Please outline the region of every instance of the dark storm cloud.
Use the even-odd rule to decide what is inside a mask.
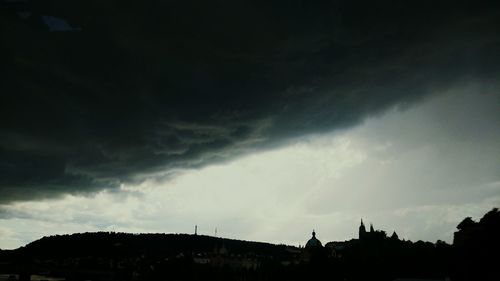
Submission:
[[[436,90],[467,79],[495,82],[500,58],[498,29],[500,16],[497,1],[311,1],[285,1],[280,4],[274,1],[138,1],[82,1],[76,4],[65,1],[27,1],[18,6],[9,1],[1,4],[1,37],[0,186],[0,203],[73,193],[92,192],[142,178],[146,175],[178,168],[191,168],[230,158],[250,150],[275,145],[292,137],[350,126],[395,104],[409,104]],[[80,29],[52,33],[42,20],[44,16],[54,17]]]

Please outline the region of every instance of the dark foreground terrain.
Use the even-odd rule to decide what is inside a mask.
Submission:
[[[108,232],[86,233],[45,237],[18,249],[0,251],[0,280],[315,280],[403,280],[407,278],[422,280],[500,280],[500,271],[498,267],[500,247],[500,211],[495,208],[483,216],[478,223],[467,217],[457,227],[452,245],[439,241],[433,243],[420,241],[416,242],[401,240],[395,232],[389,237],[384,231],[372,229],[366,230],[362,222],[359,232],[359,238],[340,242],[330,242],[323,245],[313,236],[305,246],[299,248],[291,246],[235,240],[198,235],[178,234],[135,234]]]

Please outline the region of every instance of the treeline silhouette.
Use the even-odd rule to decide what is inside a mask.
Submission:
[[[205,253],[212,252],[223,247],[230,248],[232,254],[242,254],[251,253],[262,256],[281,256],[285,254],[285,246],[259,242],[246,241],[222,238],[200,235],[178,234],[165,234],[161,233],[151,234],[136,234],[116,232],[94,232],[92,233],[80,233],[68,235],[57,235],[45,237],[20,248],[18,251],[22,253],[40,258],[60,258],[85,256],[108,257],[134,257],[140,255],[144,255],[156,257],[166,257],[189,253]]]
[[[470,217],[465,218],[457,227],[458,231],[454,234],[454,243],[455,269],[454,273],[457,280],[500,280],[500,212],[498,208],[494,208],[483,216],[478,222],[473,221]]]
[[[18,249],[10,251],[0,251],[0,273],[12,273],[18,275],[18,280],[28,280],[30,274],[43,274],[62,277],[66,280],[289,280],[396,280],[400,278],[416,278],[434,280],[500,280],[500,271],[498,265],[500,250],[500,211],[496,208],[487,213],[477,222],[467,217],[458,225],[452,245],[439,240],[435,243],[420,241],[414,242],[400,239],[395,232],[389,237],[384,231],[371,229],[366,231],[360,227],[360,236],[356,239],[326,243],[324,247],[300,248],[290,246],[228,239],[199,235],[177,234],[135,234],[108,232],[86,233],[45,237]]]

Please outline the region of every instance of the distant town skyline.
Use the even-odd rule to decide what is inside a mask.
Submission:
[[[213,235],[216,227],[220,237],[299,245],[304,245],[304,240],[314,228],[323,241],[350,239],[357,236],[357,227],[361,218],[390,233],[395,230],[402,239],[451,242],[457,223],[466,216],[478,217],[493,207],[500,205],[499,186],[496,170],[499,160],[495,153],[498,148],[498,131],[492,131],[485,125],[500,114],[495,108],[498,95],[490,93],[480,93],[476,87],[451,90],[410,108],[395,108],[384,114],[368,119],[361,125],[348,130],[300,139],[283,147],[242,157],[233,161],[210,166],[197,170],[186,170],[171,178],[163,180],[149,180],[137,185],[123,185],[119,191],[106,191],[88,196],[70,195],[57,199],[15,203],[2,207],[2,236],[0,248],[16,248],[45,235],[91,231],[192,233],[196,224],[200,235]],[[467,123],[470,115],[475,115],[474,123]],[[474,124],[482,121],[484,130]],[[469,131],[475,134],[461,134]]]
[[[500,24],[500,1],[372,1],[263,1],[187,1],[123,2],[90,0],[69,4],[53,0],[0,1],[2,33],[0,100],[0,248],[15,248],[46,235],[93,231],[192,233],[196,224],[199,234],[213,234],[216,227],[220,237],[300,245],[314,228],[322,242],[354,238],[361,218],[388,232],[395,230],[402,239],[451,242],[456,224],[466,216],[477,218],[500,203],[500,43],[497,28]]]

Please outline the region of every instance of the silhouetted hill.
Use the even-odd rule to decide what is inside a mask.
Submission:
[[[164,257],[193,253],[212,253],[224,247],[229,253],[237,255],[246,254],[250,253],[261,256],[283,256],[286,252],[286,246],[266,243],[237,240],[200,235],[178,234],[139,234],[108,232],[96,232],[94,233],[80,233],[68,235],[59,235],[44,237],[18,249],[20,253],[40,258],[73,257],[91,256],[95,257],[132,256],[160,256]]]
[[[468,217],[458,224],[453,246],[442,241],[432,242],[401,240],[395,232],[389,237],[383,230],[375,230],[372,226],[368,232],[361,224],[359,238],[341,242],[328,242],[325,246],[298,248],[290,246],[186,234],[138,234],[107,232],[83,233],[44,237],[16,250],[0,250],[0,272],[17,273],[28,281],[30,275],[43,273],[52,276],[62,276],[68,280],[213,280],[303,280],[320,279],[327,275],[329,280],[394,280],[398,278],[414,278],[444,280],[449,277],[458,281],[487,280],[500,280],[500,271],[497,266],[500,249],[500,211],[495,208],[486,214],[477,222]]]

